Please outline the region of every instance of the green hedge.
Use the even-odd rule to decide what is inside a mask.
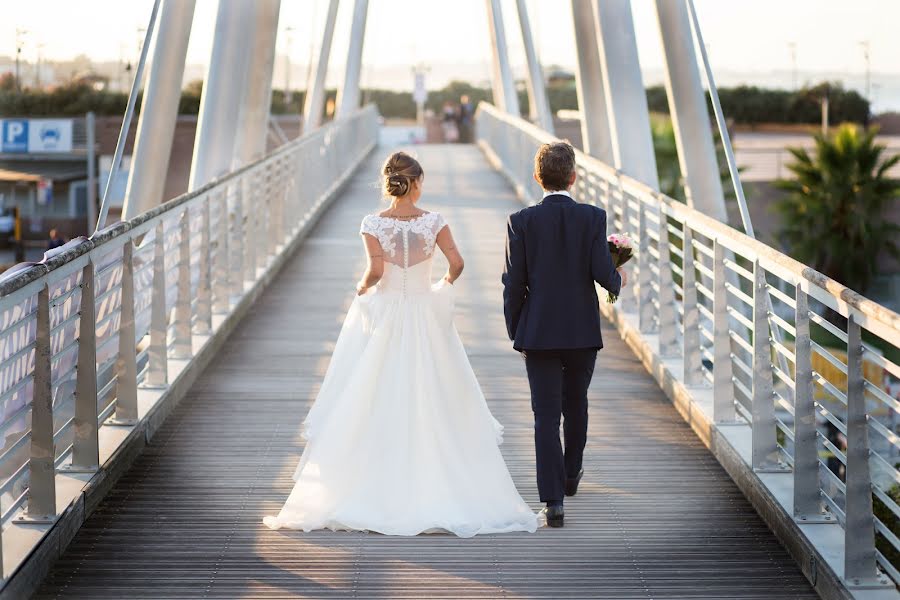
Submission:
[[[868,122],[870,114],[870,103],[856,91],[844,89],[840,83],[825,83],[795,91],[768,89],[752,86],[740,86],[732,88],[719,88],[719,94],[723,111],[729,120],[743,124],[775,123],[788,124],[816,124],[821,122],[821,99],[827,95],[829,100],[829,120],[833,123],[850,122],[864,124]],[[661,85],[647,89],[648,103],[652,112],[669,113],[669,108],[665,90]],[[708,109],[712,115],[711,104]]]
[[[816,124],[821,120],[820,103],[823,95],[828,94],[830,118],[833,123],[844,122],[867,123],[869,116],[870,104],[855,91],[846,90],[838,83],[824,83],[797,91],[773,90],[750,86],[719,89],[724,112],[729,119],[742,124],[773,123]],[[74,83],[57,87],[49,91],[26,89],[18,93],[6,79],[0,86],[0,116],[79,116],[91,110],[100,115],[122,115],[128,98],[125,93],[94,89],[89,83]],[[375,103],[383,116],[390,118],[415,118],[416,110],[411,93],[374,89],[363,91],[363,99]],[[429,93],[426,108],[439,112],[446,101],[457,103],[462,95],[468,95],[473,103],[492,98],[491,90],[456,81]],[[548,86],[548,98],[552,111],[577,108],[577,95],[574,85]],[[286,102],[283,90],[274,89],[272,99],[272,113],[277,114],[300,114],[305,93],[294,92],[290,102]],[[180,104],[180,114],[197,114],[199,110],[201,82],[192,82],[185,87]],[[654,86],[646,91],[651,112],[668,113],[668,103],[663,86]],[[523,90],[518,93],[523,113],[528,111],[527,93]],[[328,98],[333,100],[336,92],[329,89]]]

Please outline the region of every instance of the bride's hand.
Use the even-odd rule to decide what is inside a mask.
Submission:
[[[445,275],[443,278],[444,281],[449,284],[452,285],[455,283],[451,280],[449,275]]]
[[[368,288],[363,282],[358,282],[356,287],[357,295],[360,296],[364,295],[367,292]]]

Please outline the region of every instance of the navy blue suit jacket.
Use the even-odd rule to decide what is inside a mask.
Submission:
[[[561,194],[546,196],[542,202],[510,215],[507,222],[506,262],[502,280],[504,287],[504,310],[508,333],[516,350],[603,348],[596,282],[614,294],[620,293],[621,281],[608,248],[606,211],[596,206],[578,203],[569,197]]]

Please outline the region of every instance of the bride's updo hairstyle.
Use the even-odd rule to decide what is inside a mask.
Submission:
[[[401,197],[407,195],[411,189],[413,182],[419,180],[424,174],[422,167],[416,159],[404,152],[398,151],[389,156],[384,164],[382,172],[384,178],[383,189],[386,197]]]

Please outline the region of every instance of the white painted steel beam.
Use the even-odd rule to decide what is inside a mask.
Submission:
[[[722,222],[727,222],[726,206],[709,116],[695,49],[689,14],[685,3],[666,0],[655,0],[656,9],[666,69],[666,91],[674,128],[680,168],[685,184],[687,204]]]
[[[213,179],[228,172],[232,168],[237,132],[236,124],[240,116],[251,49],[251,36],[247,36],[246,25],[253,20],[254,3],[237,0],[219,0],[214,37],[210,59],[203,86],[188,190],[198,189]]]
[[[253,19],[249,24],[252,28],[252,36],[246,82],[237,131],[235,157],[237,165],[244,165],[265,155],[272,93],[272,80],[275,58],[275,49],[281,0],[255,0]]]
[[[631,8],[629,0],[593,0],[610,127],[615,166],[627,174],[655,189],[659,188],[646,93],[641,74]]]
[[[538,125],[547,132],[553,133],[554,127],[552,114],[547,96],[542,66],[537,53],[531,28],[529,16],[527,11],[526,0],[517,0],[518,14],[529,73],[528,81],[529,109],[530,120]]]
[[[368,0],[354,0],[354,8],[351,27],[350,42],[343,86],[338,93],[336,118],[345,118],[353,115],[360,106],[360,83],[362,63],[362,56],[366,27]]]
[[[160,10],[149,72],[145,87],[135,140],[122,214],[122,220],[128,220],[162,203],[173,138],[176,125],[187,49],[190,37],[196,0],[163,0]]]
[[[325,85],[335,26],[339,4],[339,0],[329,0],[329,5],[326,17],[323,35],[315,70],[311,75],[311,81],[307,82],[307,90],[303,112],[303,133],[318,128],[321,124],[325,100]]]
[[[603,81],[602,69],[592,0],[572,0],[573,27],[576,46],[577,69],[576,74],[576,85],[579,109],[581,116],[582,150],[587,153],[610,165],[614,164],[614,160],[607,105]]]
[[[500,0],[486,0],[487,4],[489,31],[492,43],[493,65],[493,85],[494,105],[515,116],[520,116],[520,110],[509,59],[501,6]]]

